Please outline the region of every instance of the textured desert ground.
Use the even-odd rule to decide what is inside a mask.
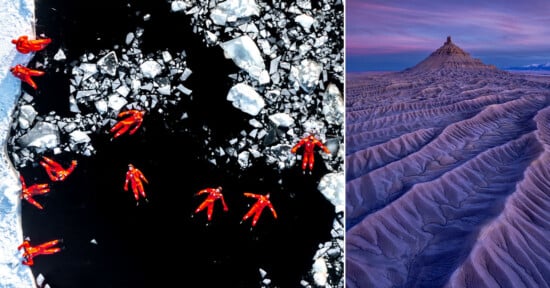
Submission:
[[[346,287],[550,287],[550,77],[515,74],[500,70],[473,58],[449,40],[418,65],[401,72],[348,74],[346,92]]]

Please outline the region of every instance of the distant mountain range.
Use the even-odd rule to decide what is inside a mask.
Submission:
[[[521,66],[513,67],[509,67],[505,69],[507,70],[515,70],[534,71],[550,71],[550,62],[542,64],[532,64]]]

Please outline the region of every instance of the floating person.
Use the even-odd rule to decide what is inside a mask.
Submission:
[[[133,135],[141,125],[143,121],[143,117],[146,111],[134,110],[128,110],[119,113],[118,116],[119,118],[128,116],[127,118],[123,119],[118,122],[110,129],[110,133],[117,131],[112,138],[116,138],[127,132],[129,129],[129,135]]]
[[[330,154],[330,150],[319,140],[313,135],[309,135],[301,139],[290,151],[295,154],[300,147],[304,146],[303,150],[302,163],[302,169],[305,173],[306,168],[309,168],[310,174],[313,169],[315,158],[314,160],[314,155],[315,147],[321,148],[325,153]]]
[[[43,210],[43,206],[33,199],[33,196],[46,194],[46,193],[50,192],[49,184],[45,183],[46,184],[34,184],[29,187],[27,187],[23,176],[21,175],[20,174],[20,179],[22,186],[22,187],[21,199],[24,199],[39,209]]]
[[[266,206],[270,209],[275,219],[277,219],[277,214],[274,208],[269,199],[270,195],[269,193],[265,195],[249,193],[244,193],[245,196],[257,199],[257,201],[244,216],[241,222],[246,221],[250,216],[254,215],[252,222],[252,227],[255,226],[263,210]]]
[[[40,160],[40,165],[44,167],[49,177],[53,181],[63,181],[73,172],[77,165],[77,160],[72,160],[70,166],[66,169],[60,164],[53,160],[43,155],[41,162]]]
[[[50,44],[52,40],[50,38],[46,38],[30,40],[27,35],[22,35],[24,36],[21,36],[17,39],[12,39],[11,42],[16,45],[16,50],[20,52],[20,53],[27,54],[31,52],[36,52],[42,50],[49,44]]]
[[[126,173],[124,188],[125,191],[128,191],[128,183],[130,183],[136,202],[136,206],[139,205],[139,197],[140,195],[147,201],[146,195],[142,181],[142,180],[148,183],[148,181],[141,171],[139,169],[135,168],[133,164],[128,164],[128,170]]]
[[[20,64],[18,64],[15,66],[10,68],[11,73],[16,77],[30,85],[30,86],[36,90],[37,86],[33,79],[30,77],[35,76],[41,76],[45,74],[45,72],[43,71],[36,70],[30,69]]]
[[[58,244],[60,240],[54,240],[41,244],[37,246],[31,246],[29,240],[25,240],[22,244],[18,246],[18,251],[22,248],[25,250],[23,255],[24,259],[22,263],[25,265],[30,266],[34,265],[34,261],[33,258],[39,255],[47,255],[56,253],[62,250],[57,247],[51,248]]]
[[[220,200],[223,206],[224,211],[228,211],[228,208],[224,199],[222,192],[222,187],[218,186],[220,187],[214,188],[206,188],[201,190],[194,195],[197,196],[203,194],[208,193],[208,195],[206,199],[201,203],[195,211],[195,214],[201,211],[207,207],[207,215],[208,221],[211,221],[214,205],[216,200]]]

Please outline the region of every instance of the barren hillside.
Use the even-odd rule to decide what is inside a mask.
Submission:
[[[402,72],[349,75],[346,92],[346,282],[349,287],[550,287],[550,277],[550,133],[550,77],[523,76],[502,71],[471,57],[448,38],[443,45],[419,64]]]

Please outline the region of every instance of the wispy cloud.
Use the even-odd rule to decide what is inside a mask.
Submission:
[[[514,1],[497,0],[493,1],[472,0],[460,1],[444,1],[410,0],[406,1],[350,0],[346,2],[346,53],[367,55],[380,54],[391,54],[424,51],[432,51],[442,45],[446,36],[451,35],[455,43],[469,52],[484,51],[550,51],[550,5],[550,1],[536,0]]]

